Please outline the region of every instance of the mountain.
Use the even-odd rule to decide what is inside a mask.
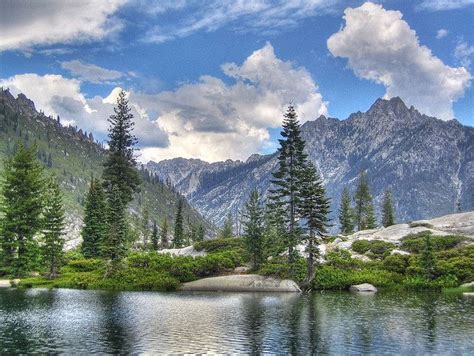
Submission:
[[[379,212],[384,190],[389,189],[393,192],[398,222],[430,218],[455,212],[459,200],[463,211],[474,210],[474,128],[462,125],[456,120],[444,121],[421,114],[413,107],[408,108],[400,98],[396,97],[389,100],[378,99],[366,113],[358,112],[350,115],[348,119],[342,120],[323,116],[302,125],[302,135],[306,142],[306,151],[321,173],[329,195],[332,199],[332,217],[336,223],[341,191],[346,184],[353,193],[357,176],[361,169],[366,169],[376,207]],[[252,189],[256,188],[264,195],[270,186],[271,173],[277,168],[276,154],[266,156],[252,155],[246,162],[232,161],[209,163],[181,158],[147,164],[149,169],[176,186],[204,216],[220,225],[229,211],[237,216]]]
[[[101,176],[102,164],[106,157],[106,150],[99,144],[95,142],[93,136],[75,127],[64,127],[60,124],[60,120],[51,118],[37,111],[33,102],[20,93],[16,99],[8,90],[0,89],[0,158],[1,162],[14,152],[15,146],[19,141],[27,145],[37,144],[38,150],[38,158],[43,162],[48,172],[55,173],[59,180],[64,194],[64,202],[67,214],[66,239],[73,240],[72,244],[79,242],[79,237],[82,221],[84,200],[87,192],[91,176]],[[130,210],[135,219],[139,217],[145,203],[149,207],[151,219],[156,219],[159,223],[166,217],[169,221],[173,221],[179,195],[174,189],[146,170],[141,170],[142,183],[140,192],[132,203]],[[185,222],[198,223],[204,223],[209,227],[213,227],[205,221],[199,213],[186,202],[184,206]],[[0,163],[0,174],[3,170],[3,164]]]

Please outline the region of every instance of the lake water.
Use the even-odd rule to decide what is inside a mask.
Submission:
[[[310,295],[280,294],[248,294],[117,292],[70,290],[64,289],[50,290],[34,289],[26,290],[4,289],[0,291],[0,353],[22,352],[85,353],[243,353],[312,354],[316,353],[347,354],[371,353],[380,354],[474,354],[474,299],[456,294],[425,294],[381,293],[371,296],[346,293],[314,293]]]

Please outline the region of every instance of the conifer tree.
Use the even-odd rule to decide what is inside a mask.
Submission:
[[[295,109],[293,105],[289,105],[284,117],[281,135],[284,138],[279,140],[280,144],[278,160],[279,162],[279,167],[277,171],[272,174],[274,178],[271,182],[273,187],[269,192],[269,206],[272,211],[272,216],[276,219],[275,224],[284,228],[281,232],[284,234],[285,242],[288,252],[290,265],[292,265],[294,258],[294,248],[300,242],[301,236],[301,230],[298,225],[297,207],[299,203],[301,184],[301,173],[306,166],[307,156],[304,152],[305,143],[301,137],[300,126]]]
[[[358,230],[363,230],[369,228],[375,227],[375,217],[373,207],[372,197],[370,193],[366,172],[362,170],[359,174],[357,187],[354,199],[355,203],[354,212],[354,222]]]
[[[43,244],[41,247],[44,266],[47,266],[49,273],[49,278],[54,278],[58,275],[58,270],[62,262],[63,257],[64,237],[63,239],[64,219],[64,214],[65,214],[62,201],[62,194],[59,185],[53,175],[48,182],[45,198],[43,214],[42,240]]]
[[[205,226],[201,223],[200,223],[197,228],[196,234],[194,242],[200,242],[204,241],[206,232]]]
[[[43,174],[43,168],[36,157],[36,147],[27,149],[20,143],[17,148],[15,154],[5,162],[5,169],[3,173],[2,198],[1,210],[2,214],[0,239],[1,241],[3,265],[11,269],[12,273],[19,276],[24,275],[32,269],[38,257],[38,247],[34,237],[40,230],[42,222],[41,215],[43,208],[43,199],[45,184]]]
[[[107,205],[105,193],[101,183],[98,179],[92,178],[86,198],[84,217],[84,224],[81,233],[83,241],[81,247],[82,252],[85,258],[96,258],[102,255],[101,249],[107,243]]]
[[[343,235],[347,235],[352,233],[354,229],[353,216],[352,217],[351,199],[348,187],[344,187],[343,192],[342,190],[341,205],[339,211],[340,230]]]
[[[387,227],[395,224],[395,213],[394,211],[391,192],[387,190],[384,193],[382,211],[382,226]]]
[[[160,243],[159,239],[158,228],[156,221],[153,221],[153,227],[151,237],[152,246],[152,250],[155,251],[159,250]]]
[[[427,279],[432,280],[436,278],[436,262],[432,244],[431,239],[431,233],[426,233],[424,237],[424,246],[420,256],[420,265],[422,270],[423,276]]]
[[[109,148],[107,160],[104,164],[103,180],[106,191],[109,195],[117,186],[123,204],[121,204],[124,208],[133,198],[133,194],[139,190],[140,179],[136,167],[136,163],[134,155],[134,146],[137,141],[135,137],[132,133],[134,127],[133,116],[126,97],[126,93],[122,90],[119,94],[117,101],[117,105],[114,109],[114,114],[110,116],[109,121],[110,125],[109,132],[109,140],[108,142]]]
[[[325,235],[329,226],[330,201],[326,196],[326,192],[319,175],[312,163],[308,163],[307,167],[304,170],[302,176],[301,197],[299,203],[299,209],[301,216],[305,219],[308,232],[306,239],[307,243],[306,250],[308,254],[307,263],[307,275],[303,285],[306,287],[310,285],[314,277],[315,272],[314,267],[319,255],[319,249],[318,247],[321,237]]]
[[[220,238],[232,238],[233,236],[233,222],[232,215],[229,213],[227,216],[223,226],[220,232],[219,237]]]
[[[114,261],[118,260],[125,256],[127,251],[128,237],[128,224],[126,218],[126,212],[123,205],[124,204],[121,192],[118,186],[114,186],[112,190],[108,196],[107,233],[106,241],[103,245],[104,256]]]
[[[243,220],[242,224],[244,229],[243,234],[246,248],[251,258],[252,266],[253,269],[257,269],[263,261],[264,257],[264,213],[258,192],[254,189],[250,194],[249,199],[245,206],[243,216]]]
[[[175,248],[179,248],[183,246],[184,242],[184,235],[183,214],[183,203],[182,199],[179,199],[175,218],[174,236],[173,240],[173,244]]]
[[[161,226],[160,238],[161,248],[164,249],[168,248],[169,244],[168,233],[168,221],[165,217]]]
[[[148,242],[149,238],[149,212],[148,208],[145,203],[145,205],[142,212],[142,229],[143,245],[143,249],[147,249]]]

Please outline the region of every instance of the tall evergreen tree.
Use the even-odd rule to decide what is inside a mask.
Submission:
[[[302,176],[301,197],[299,203],[299,208],[301,216],[305,219],[308,232],[306,239],[307,243],[306,250],[308,254],[307,263],[307,275],[304,284],[305,288],[310,285],[315,275],[315,264],[319,255],[319,249],[318,247],[321,237],[325,235],[329,226],[330,201],[326,196],[326,192],[320,177],[313,164],[309,163],[303,173]]]
[[[358,184],[356,190],[354,199],[355,203],[354,212],[354,222],[358,230],[362,230],[375,227],[375,217],[373,207],[372,197],[370,193],[366,172],[362,170],[359,174],[358,180]]]
[[[5,162],[5,168],[3,175],[2,195],[3,199],[1,206],[2,217],[1,224],[1,234],[2,260],[4,265],[12,270],[15,275],[24,275],[31,270],[38,256],[38,247],[34,237],[40,230],[42,223],[41,215],[43,208],[43,197],[45,185],[43,174],[43,168],[36,157],[36,147],[27,149],[20,142],[14,155]]]
[[[122,90],[119,94],[117,101],[117,105],[114,109],[114,114],[110,116],[109,121],[110,125],[109,132],[109,140],[108,142],[109,148],[107,160],[104,164],[103,179],[104,185],[109,195],[116,186],[118,188],[124,209],[128,203],[133,199],[133,194],[139,190],[140,179],[136,167],[136,163],[134,155],[134,146],[137,141],[135,137],[132,133],[134,127],[133,116],[126,97],[126,93]]]
[[[270,201],[269,206],[273,213],[274,218],[276,219],[275,224],[284,228],[283,232],[288,250],[289,260],[291,265],[295,259],[294,252],[295,246],[300,242],[301,236],[301,230],[298,225],[297,207],[299,203],[301,184],[301,174],[306,165],[307,156],[304,152],[305,142],[301,137],[300,126],[295,109],[293,105],[289,105],[284,117],[281,135],[284,138],[279,140],[280,144],[278,162],[279,160],[279,167],[277,171],[272,174],[274,178],[271,182],[273,187],[270,191],[269,199]]]
[[[182,199],[179,199],[175,218],[174,235],[173,240],[173,244],[175,248],[178,248],[183,246],[185,237],[184,234],[183,213],[183,203]]]
[[[64,237],[63,239],[64,219],[64,211],[62,199],[62,194],[59,185],[53,175],[48,182],[45,198],[43,216],[42,239],[43,245],[41,246],[42,252],[43,262],[47,267],[49,271],[49,278],[54,278],[58,275],[58,270],[62,262],[63,257]]]
[[[151,237],[152,246],[152,250],[155,251],[159,250],[160,244],[159,238],[158,227],[156,221],[153,222],[153,227]]]
[[[219,234],[219,238],[232,238],[234,234],[233,233],[233,219],[231,214],[229,213],[227,216],[223,226]]]
[[[107,237],[105,242],[103,245],[104,256],[114,261],[118,260],[125,256],[128,246],[128,229],[129,229],[126,217],[126,212],[124,208],[121,192],[118,186],[114,186],[108,197],[107,232]]]
[[[432,244],[431,239],[431,233],[427,233],[424,237],[424,246],[421,252],[420,257],[420,265],[422,270],[423,276],[427,279],[432,280],[436,278],[436,262]]]
[[[351,199],[348,187],[344,187],[343,192],[342,190],[341,205],[339,211],[340,230],[343,235],[347,235],[353,232],[354,228],[353,218],[351,204]]]
[[[168,248],[169,247],[168,230],[168,221],[165,217],[161,226],[160,236],[160,240],[161,248],[164,249]]]
[[[205,226],[201,223],[200,223],[197,228],[196,234],[194,242],[200,242],[204,241],[206,232]]]
[[[98,179],[92,178],[86,198],[84,217],[84,224],[81,233],[83,241],[81,247],[82,252],[85,258],[96,258],[102,256],[102,248],[107,242],[107,230],[108,226],[107,221],[107,205],[105,193],[101,183]]]
[[[148,208],[145,203],[145,205],[142,211],[142,220],[141,225],[142,231],[141,231],[143,239],[142,244],[143,242],[143,249],[147,249],[148,242],[150,233],[149,228],[149,212]]]
[[[251,258],[252,266],[256,270],[263,261],[264,257],[264,211],[261,203],[259,193],[254,189],[250,194],[249,199],[245,206],[242,223],[243,225],[243,234],[246,248]]]
[[[387,190],[384,193],[382,211],[382,226],[387,227],[395,224],[395,213],[394,211],[391,192]]]

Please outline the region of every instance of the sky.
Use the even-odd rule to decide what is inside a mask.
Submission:
[[[139,161],[144,162],[181,157],[202,159],[210,162],[229,159],[245,160],[253,153],[270,153],[276,151],[283,112],[290,101],[295,105],[301,122],[315,119],[322,115],[344,119],[354,112],[367,110],[377,98],[398,96],[421,112],[445,120],[456,119],[465,125],[474,126],[474,98],[472,84],[474,52],[474,0],[391,0],[368,2],[349,0],[210,0],[204,1],[168,0],[154,1],[136,0],[72,1],[1,0],[0,5],[0,85],[16,95],[21,92],[34,101],[38,110],[55,117],[59,115],[64,125],[75,125],[94,134],[99,141],[107,138],[108,119],[120,89],[126,91],[136,122],[135,133],[139,140]]]

